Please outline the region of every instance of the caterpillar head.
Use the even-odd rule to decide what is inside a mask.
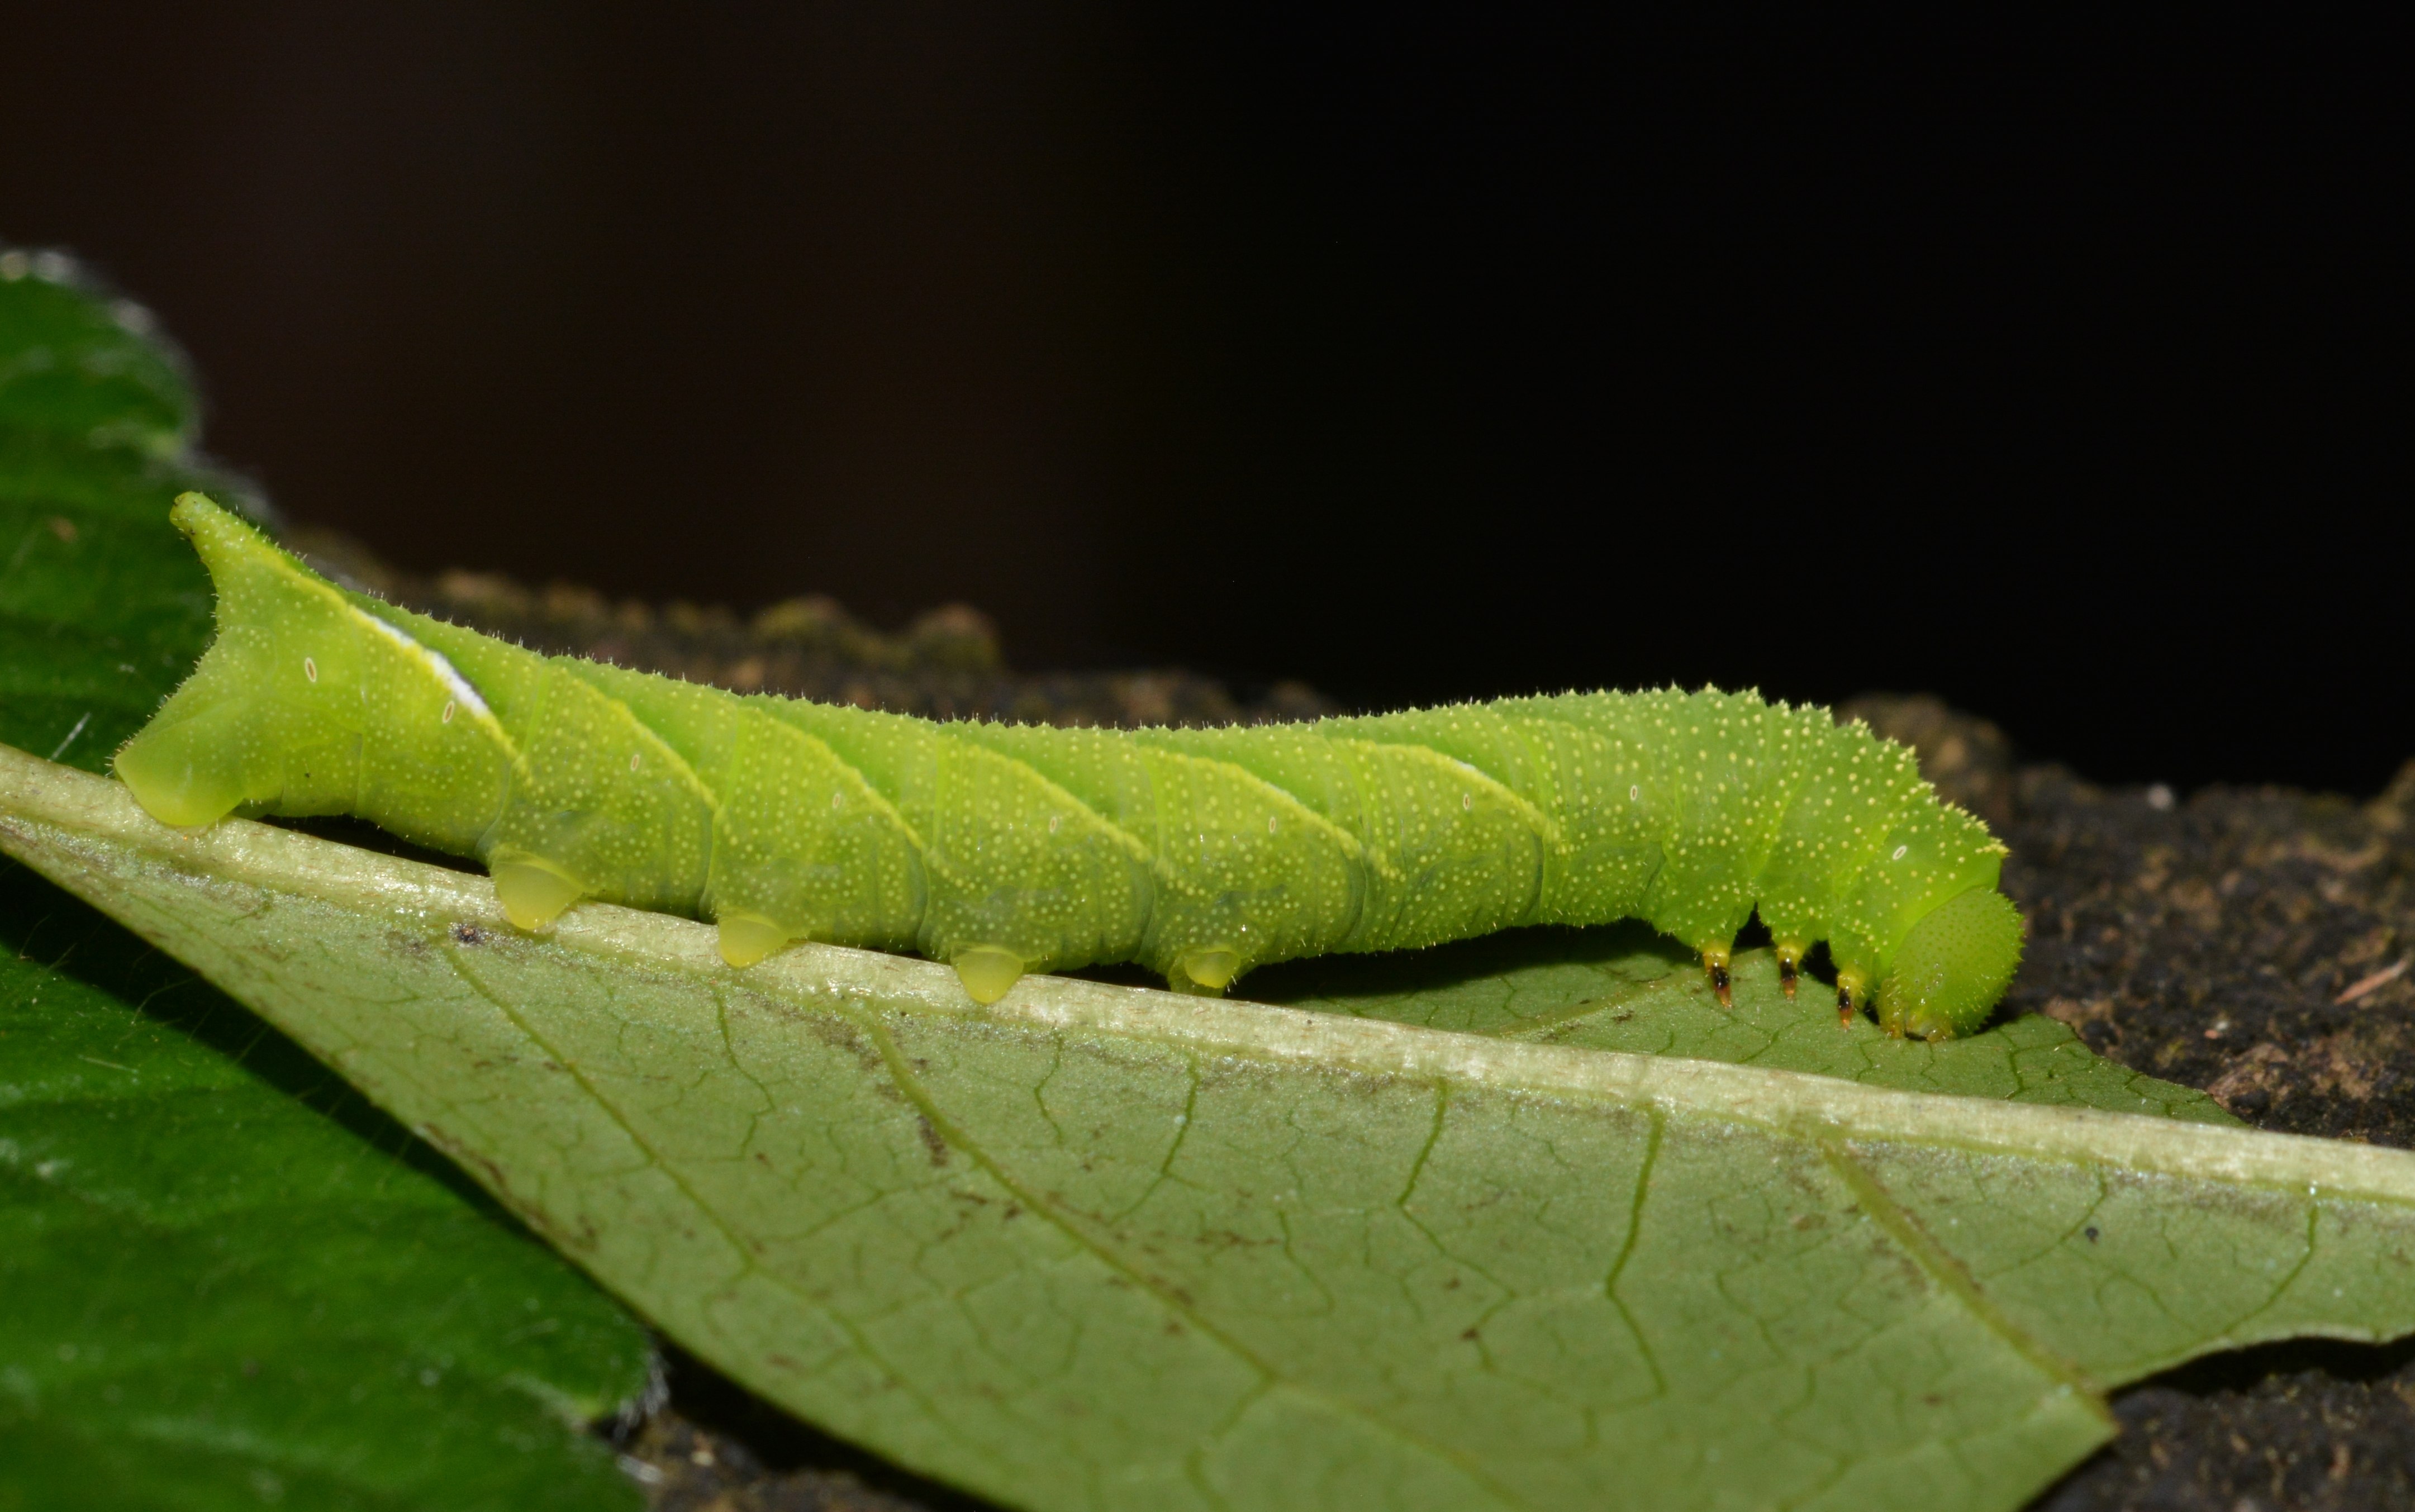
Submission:
[[[1894,1035],[1937,1040],[1971,1033],[1981,1025],[2007,988],[2019,961],[2024,932],[2023,919],[2012,902],[1992,887],[1979,887],[1957,895],[1925,916],[1906,937],[1878,991],[1877,1016],[1880,1026]]]

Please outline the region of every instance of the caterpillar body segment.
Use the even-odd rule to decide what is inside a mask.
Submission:
[[[1255,728],[1112,732],[930,721],[767,696],[742,696],[578,659],[545,656],[329,585],[202,496],[185,495],[172,516],[198,546],[218,589],[218,636],[192,676],[117,756],[117,772],[156,817],[192,826],[228,815],[355,814],[417,844],[483,860],[515,924],[539,930],[581,897],[715,920],[727,961],[742,967],[798,939],[920,952],[953,963],[972,996],[993,1002],[1025,972],[1134,960],[1180,991],[1220,992],[1255,965],[1310,954],[1416,948],[1524,924],[1644,920],[1700,951],[1721,998],[1734,936],[1756,910],[1771,931],[1790,992],[1812,944],[1828,942],[1844,1012],[1872,1003],[1891,1032],[1935,1038],[1976,1029],[2005,989],[2020,951],[2020,916],[1995,890],[2002,849],[1977,820],[1934,798],[1905,750],[1814,710],[1713,691],[1574,694]]]

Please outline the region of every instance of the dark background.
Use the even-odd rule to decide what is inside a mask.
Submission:
[[[80,251],[159,311],[205,375],[213,451],[257,476],[290,516],[346,528],[404,566],[468,565],[744,607],[822,590],[878,623],[955,598],[992,611],[1018,666],[1175,663],[1251,683],[1298,676],[1356,704],[1704,679],[1826,701],[1868,688],[1929,689],[2000,721],[2025,748],[2112,781],[2279,780],[2371,793],[2415,747],[2408,674],[2406,53],[2396,39],[2215,12],[2181,22],[1838,33],[1725,18],[1654,32],[1481,14],[1266,19],[1232,7],[131,6],[9,6],[0,43],[0,236]]]

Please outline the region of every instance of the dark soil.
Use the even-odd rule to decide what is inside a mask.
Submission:
[[[2372,802],[2277,788],[2098,788],[2055,764],[2023,764],[1996,727],[1923,696],[1866,696],[1845,711],[1916,748],[1939,789],[1987,819],[2011,846],[2004,885],[2029,916],[2032,940],[2005,1012],[2045,1012],[2068,1022],[2099,1052],[2132,1068],[2208,1091],[2246,1122],[2272,1130],[2415,1147],[2415,762]],[[826,600],[794,600],[742,623],[726,611],[608,604],[577,589],[532,592],[499,579],[457,573],[420,581],[391,572],[338,538],[304,542],[320,563],[398,601],[540,645],[719,683],[945,717],[975,714],[1058,724],[1219,723],[1315,716],[1328,706],[1297,683],[1240,700],[1217,682],[1178,672],[1018,675],[1007,669],[986,620],[968,608],[941,609],[894,636],[867,630]],[[2415,1340],[2383,1348],[2308,1340],[2211,1356],[2117,1395],[2121,1437],[2033,1504],[2037,1512],[2262,1512],[2415,1506]],[[819,1435],[671,1348],[666,1401],[613,1435],[660,1512],[978,1512],[982,1505]]]

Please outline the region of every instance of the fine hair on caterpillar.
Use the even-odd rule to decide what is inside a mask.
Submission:
[[[1220,993],[1253,966],[1299,956],[1423,947],[1521,925],[1642,920],[1698,951],[1723,1001],[1734,938],[1757,910],[1791,996],[1806,952],[1823,940],[1836,966],[1840,1018],[1869,1003],[1889,1032],[1937,1039],[1976,1030],[2007,987],[2021,952],[2021,916],[1996,888],[2003,849],[1978,819],[1935,797],[1907,750],[1819,710],[1719,692],[1576,693],[1248,728],[1108,731],[929,720],[714,689],[518,647],[331,585],[200,494],[183,495],[171,516],[199,549],[217,588],[218,634],[192,675],[116,756],[116,772],[155,818],[184,827],[245,816],[357,815],[414,844],[484,861],[511,922],[533,932],[586,898],[713,920],[727,963],[742,969],[797,939],[920,953],[952,964],[974,999],[995,1002],[1026,972],[1137,961],[1179,991]]]

